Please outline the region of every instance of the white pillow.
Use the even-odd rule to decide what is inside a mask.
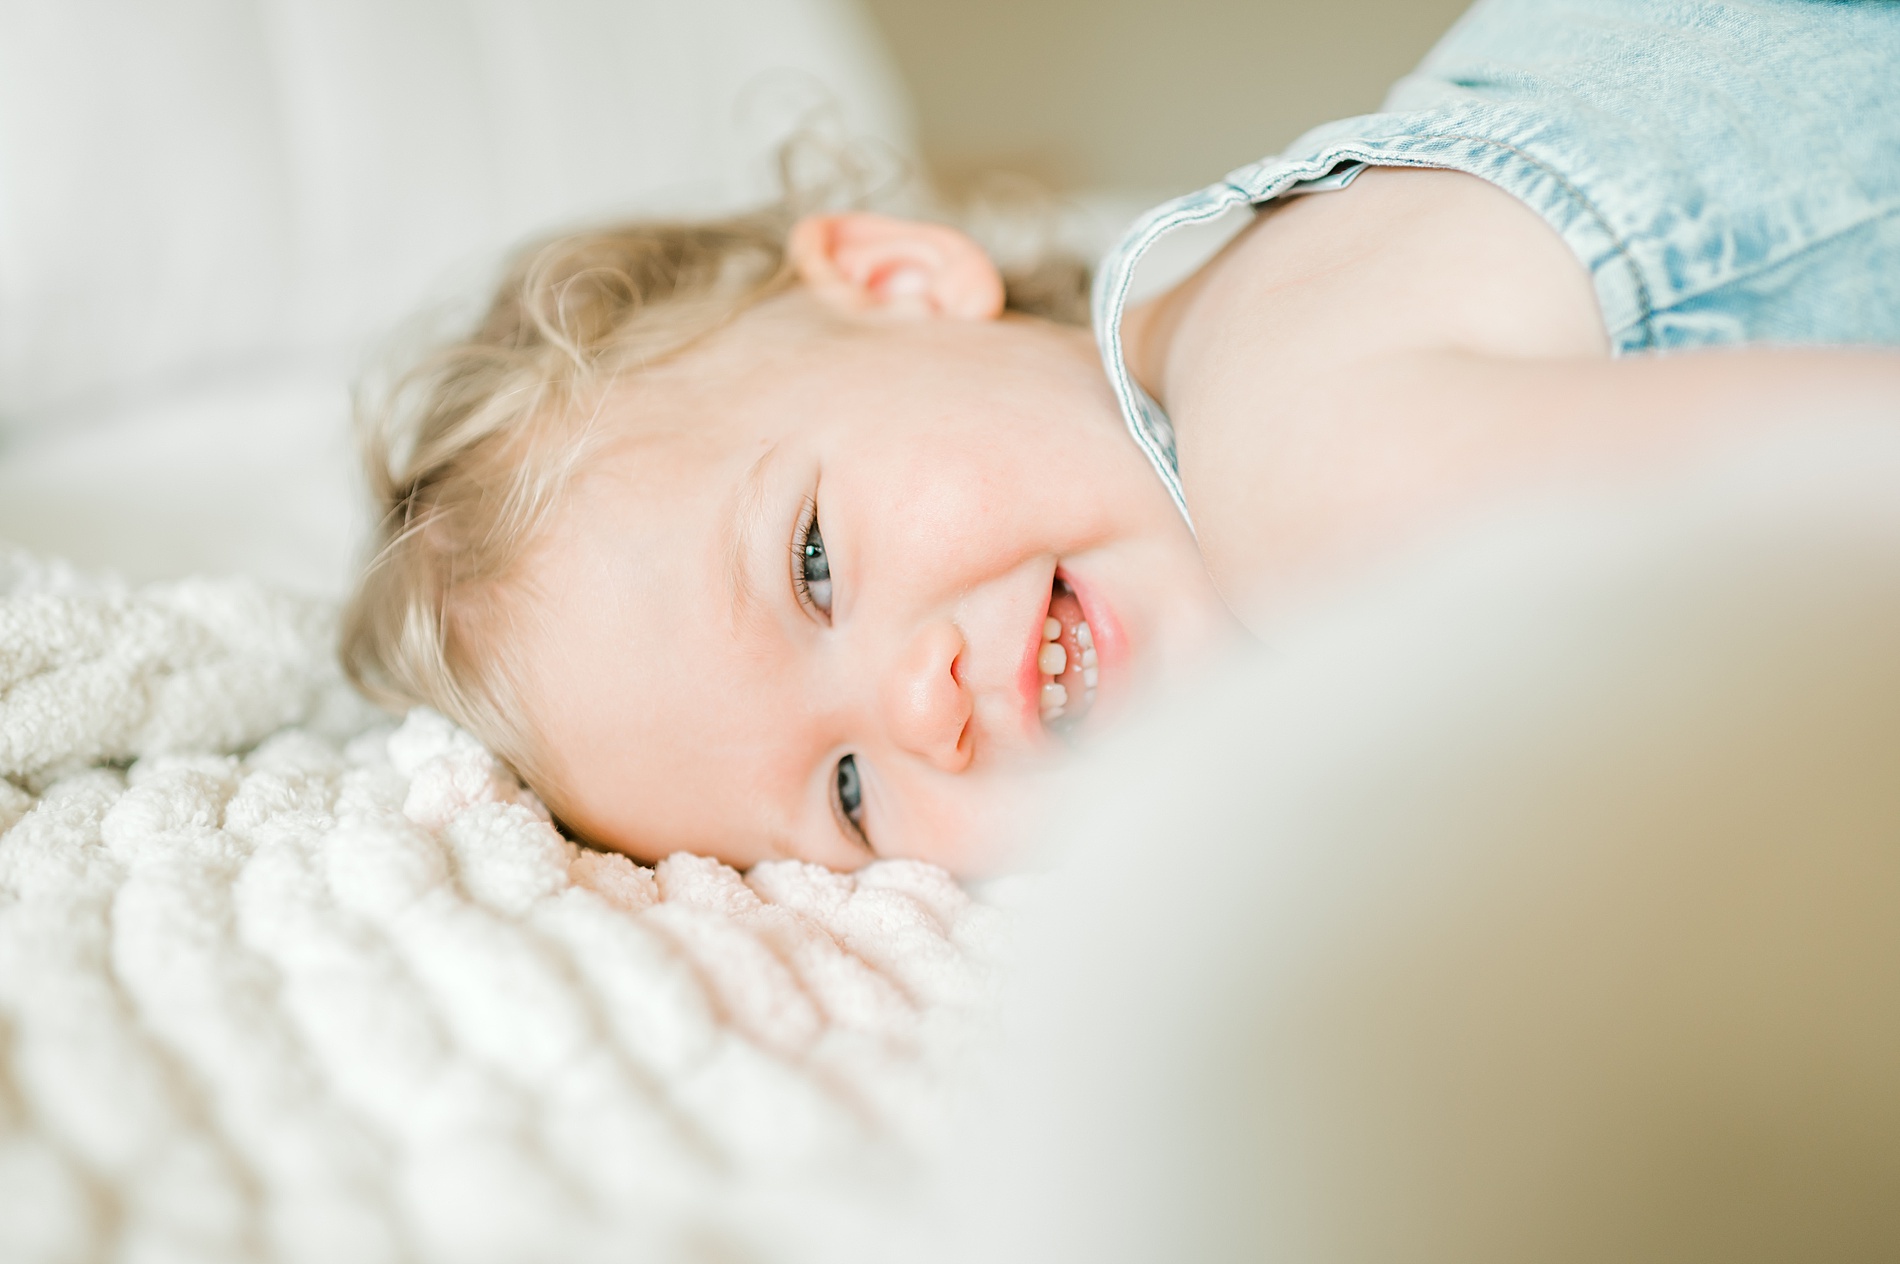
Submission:
[[[0,432],[40,428],[240,364],[321,355],[326,364],[350,364],[360,347],[432,296],[465,287],[511,242],[561,224],[640,209],[711,210],[757,199],[768,187],[773,142],[818,95],[835,99],[848,129],[908,148],[903,97],[862,16],[848,0],[161,0],[44,0],[0,5]]]
[[[348,590],[371,517],[351,430],[349,391],[341,374],[279,370],[258,374],[228,373],[219,380],[117,409],[111,416],[37,433],[0,456],[0,540],[91,569],[110,570],[135,581],[238,572],[293,591],[335,598]]]

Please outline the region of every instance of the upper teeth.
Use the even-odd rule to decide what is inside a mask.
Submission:
[[[1060,642],[1063,630],[1061,622],[1055,616],[1047,616],[1043,628],[1044,643],[1038,653],[1038,667],[1043,674],[1050,677],[1058,676],[1069,670],[1070,653]],[[1085,702],[1092,702],[1098,679],[1097,653],[1093,645],[1092,631],[1084,620],[1076,624],[1074,636],[1080,653],[1079,664],[1082,670]],[[1041,717],[1047,722],[1062,717],[1070,699],[1068,689],[1051,679],[1043,685],[1040,700]]]

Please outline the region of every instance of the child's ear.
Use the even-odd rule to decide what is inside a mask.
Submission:
[[[847,212],[803,217],[794,227],[788,243],[789,256],[803,281],[819,299],[847,312],[910,318],[994,319],[1004,308],[1004,288],[1000,274],[984,250],[965,234],[948,226],[863,212]]]

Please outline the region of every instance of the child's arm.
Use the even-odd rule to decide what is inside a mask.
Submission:
[[[1622,473],[1691,453],[1711,443],[1780,425],[1865,420],[1900,426],[1900,353],[1751,349],[1623,360],[1531,359],[1449,352],[1396,353],[1361,363],[1322,393],[1302,398],[1298,417],[1275,415],[1276,401],[1209,421],[1208,429],[1227,436],[1228,460],[1184,460],[1184,482],[1210,568],[1239,615],[1257,630],[1287,598],[1342,567],[1370,561],[1477,508],[1579,479]]]
[[[1128,320],[1131,367],[1175,420],[1183,485],[1209,568],[1237,613],[1256,630],[1302,588],[1386,553],[1489,502],[1532,494],[1568,479],[1623,470],[1754,428],[1852,415],[1900,424],[1900,353],[1748,349],[1611,360],[1589,281],[1562,241],[1526,207],[1482,181],[1455,173],[1380,170],[1365,173],[1348,191],[1300,199],[1271,212],[1196,277]]]

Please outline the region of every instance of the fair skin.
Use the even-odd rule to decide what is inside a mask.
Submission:
[[[1899,421],[1900,357],[1868,353],[1743,351],[1612,362],[1583,269],[1539,218],[1487,184],[1453,173],[1375,170],[1344,190],[1274,208],[1189,281],[1128,316],[1129,365],[1173,417],[1197,542],[1128,438],[1088,334],[1002,313],[1001,282],[983,252],[951,229],[860,214],[814,217],[798,225],[790,251],[803,283],[676,360],[617,384],[600,416],[615,440],[579,480],[528,566],[521,654],[554,809],[588,839],[647,859],[688,848],[741,864],[786,856],[849,869],[876,857],[917,857],[974,877],[1006,866],[1043,770],[1153,686],[1204,670],[1247,630],[1263,634],[1304,592],[1380,560],[1494,501],[1585,474],[1624,471],[1816,409]],[[1081,701],[1076,624],[1087,621],[1099,656],[1099,687]],[[1054,676],[1037,659],[1052,617],[1068,657]],[[1066,685],[1067,712],[1046,719],[1049,683]]]
[[[1612,360],[1589,278],[1559,237],[1522,203],[1485,182],[1453,171],[1384,169],[1366,171],[1347,191],[1279,203],[1194,277],[1130,317],[1125,328],[1131,369],[1176,425],[1180,471],[1204,558],[1231,607],[1258,632],[1306,593],[1377,562],[1493,504],[1584,479],[1620,478],[1772,426],[1840,417],[1900,422],[1900,357],[1891,352],[1739,348]]]
[[[528,565],[538,619],[528,633],[533,725],[555,766],[550,805],[586,838],[648,858],[690,848],[740,864],[791,856],[848,870],[876,857],[926,858],[966,874],[994,870],[1023,819],[1039,773],[1156,679],[1188,670],[1237,631],[1198,562],[1192,538],[1122,428],[1087,332],[1001,314],[1002,288],[982,251],[949,229],[849,215],[805,223],[792,244],[805,282],[674,363],[621,383],[602,413],[619,438],[569,491],[561,516]],[[1039,654],[1059,577],[1080,597],[1099,658],[1098,696],[1087,712],[1043,721]],[[815,508],[831,591],[799,593],[796,568]]]

